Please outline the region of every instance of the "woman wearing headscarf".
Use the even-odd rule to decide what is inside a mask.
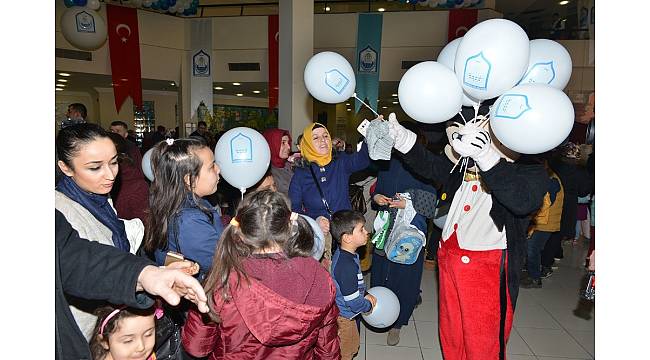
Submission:
[[[293,166],[288,160],[291,150],[292,139],[290,134],[287,130],[274,128],[265,130],[263,135],[270,147],[271,159],[271,168],[270,170],[278,192],[288,195],[290,181],[293,176]]]

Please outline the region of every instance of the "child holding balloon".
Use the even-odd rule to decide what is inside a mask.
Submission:
[[[151,160],[154,177],[150,190],[150,213],[145,241],[145,249],[153,254],[158,265],[165,265],[169,256],[174,257],[175,253],[197,262],[199,266],[198,279],[202,280],[211,265],[217,242],[223,230],[220,212],[211,206],[209,202],[201,197],[213,194],[217,189],[220,170],[214,160],[214,154],[200,138],[177,139],[179,140],[168,139],[157,144],[152,152]]]
[[[332,237],[340,245],[332,257],[332,275],[336,284],[336,302],[339,308],[340,314],[337,321],[339,328],[338,332],[340,340],[341,356],[342,360],[351,359],[357,353],[360,345],[360,340],[357,320],[353,319],[360,313],[367,313],[372,311],[376,304],[376,298],[370,294],[365,294],[365,285],[360,266],[359,257],[355,250],[367,243],[368,233],[365,227],[365,218],[360,212],[349,210],[343,210],[333,213],[330,229]]]

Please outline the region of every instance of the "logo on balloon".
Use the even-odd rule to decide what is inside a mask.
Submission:
[[[476,89],[483,90],[487,89],[488,83],[490,76],[490,71],[492,71],[492,65],[485,57],[482,51],[474,56],[469,56],[465,62],[465,69],[463,72],[463,84]]]
[[[342,74],[339,70],[335,69],[326,72],[326,77],[325,81],[326,85],[336,92],[337,94],[341,94],[345,88],[346,88],[350,81],[347,77]]]
[[[200,49],[193,57],[193,75],[199,77],[206,77],[210,75],[210,57],[207,53]]]
[[[542,63],[535,63],[526,74],[525,74],[520,83],[539,83],[550,84],[556,78],[556,74],[553,61]]]
[[[95,22],[94,17],[90,14],[84,11],[83,11],[75,15],[76,20],[77,30],[78,32],[95,33]]]
[[[365,48],[359,52],[359,61],[358,72],[363,73],[376,73],[377,69],[377,52],[369,45]]]
[[[241,133],[239,133],[230,140],[230,144],[231,160],[232,163],[251,162],[253,161],[253,153],[252,142],[251,138]]]
[[[505,94],[501,99],[498,105],[495,113],[495,117],[505,118],[512,119],[516,119],[522,116],[526,112],[532,109],[528,102],[528,98],[526,95],[518,94]]]

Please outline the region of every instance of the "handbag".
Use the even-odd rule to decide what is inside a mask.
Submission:
[[[385,243],[384,249],[386,256],[390,261],[401,264],[410,265],[416,262],[422,249],[426,244],[426,239],[424,234],[418,229],[410,223],[415,215],[415,211],[413,208],[409,197],[406,197],[408,200],[406,209],[399,209],[396,216],[392,230]]]
[[[177,309],[170,309],[165,306],[164,314],[159,318],[155,318],[155,342],[154,351],[157,360],[182,360],[184,359],[181,348],[181,325],[183,321],[179,318],[181,315]]]

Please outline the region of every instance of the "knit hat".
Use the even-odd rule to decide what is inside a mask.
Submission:
[[[391,151],[395,143],[394,139],[390,137],[389,130],[389,123],[380,119],[375,119],[369,123],[366,135],[366,140],[368,147],[369,157],[374,160],[390,160],[391,156]]]

